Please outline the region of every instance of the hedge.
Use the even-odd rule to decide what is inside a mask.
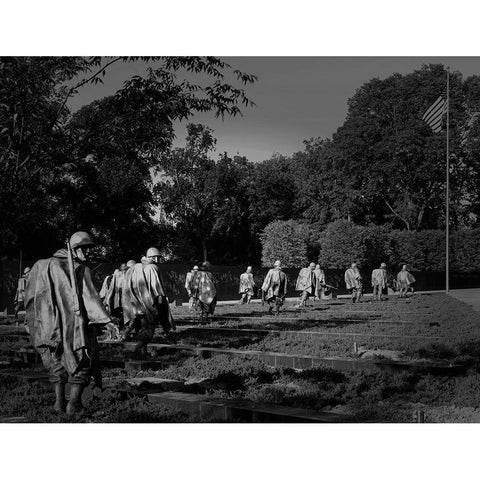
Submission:
[[[280,260],[285,267],[298,267],[303,266],[308,262],[307,253],[307,242],[310,238],[308,226],[292,220],[288,221],[276,221],[268,224],[261,235],[262,247],[262,266],[271,267],[276,260]]]
[[[427,230],[418,232],[402,230],[391,230],[385,226],[361,226],[345,220],[339,220],[329,224],[322,230],[297,221],[275,222],[267,226],[262,236],[263,248],[263,265],[271,265],[278,257],[286,266],[295,267],[303,266],[309,261],[318,261],[324,268],[339,269],[345,268],[353,261],[357,261],[361,267],[369,269],[377,266],[381,262],[385,262],[392,267],[397,267],[403,263],[409,263],[415,271],[440,272],[445,271],[445,232],[440,230]],[[480,272],[480,229],[451,231],[450,244],[450,267],[453,272],[460,273]],[[312,255],[312,251],[319,252],[317,257]]]

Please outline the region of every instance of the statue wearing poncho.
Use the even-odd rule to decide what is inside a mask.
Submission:
[[[263,294],[261,298],[265,298],[269,305],[268,313],[272,313],[274,305],[276,308],[276,315],[278,315],[281,306],[282,306],[287,293],[287,278],[285,273],[281,269],[280,263],[277,260],[275,268],[269,270],[264,280],[262,287]]]
[[[314,273],[315,264],[311,263],[309,267],[302,268],[299,273],[297,280],[296,287],[296,291],[301,291],[301,297],[300,306],[305,306],[307,300],[309,296],[315,295],[316,281],[316,277]]]
[[[363,281],[360,273],[355,263],[352,263],[351,267],[345,271],[344,278],[347,290],[351,291],[352,299],[352,303],[359,302],[362,294]]]
[[[406,297],[408,290],[412,288],[413,283],[415,283],[416,279],[408,270],[407,266],[405,264],[397,275],[396,284],[397,282],[397,288],[400,292],[400,297]]]
[[[37,261],[31,270],[25,292],[26,315],[32,344],[41,354],[44,365],[49,373],[51,383],[69,383],[83,385],[88,384],[92,373],[97,385],[102,386],[98,359],[98,346],[96,338],[97,331],[93,327],[107,324],[111,321],[92,281],[90,269],[75,258],[74,267],[79,293],[80,315],[75,314],[72,300],[73,288],[70,280],[67,249],[60,249],[51,258]]]
[[[165,333],[175,330],[174,323],[163,282],[156,264],[148,258],[144,258],[142,263],[138,263],[128,269],[125,275],[123,286],[122,301],[124,320],[126,328],[123,338],[127,338],[130,333],[135,330],[138,342],[135,348],[134,355],[147,355],[147,345],[153,338],[156,326],[161,325]]]
[[[240,277],[239,292],[242,296],[240,300],[240,304],[246,303],[250,303],[251,299],[255,292],[255,283],[254,278],[252,273],[252,269],[249,265],[246,272],[242,273]]]
[[[204,262],[201,267],[202,269],[193,273],[189,286],[195,307],[200,313],[200,320],[208,320],[208,316],[214,313],[217,300],[217,293],[213,275],[210,270],[211,266],[209,262]]]

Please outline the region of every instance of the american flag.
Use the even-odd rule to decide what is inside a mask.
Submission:
[[[447,104],[446,91],[444,91],[427,110],[424,114],[422,118],[432,129],[436,133],[442,131],[442,120],[444,113],[446,113],[448,106]]]

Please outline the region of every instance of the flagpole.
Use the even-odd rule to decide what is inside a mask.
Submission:
[[[445,288],[447,294],[450,290],[449,277],[449,225],[450,221],[449,210],[449,170],[450,166],[449,159],[449,96],[449,67],[447,67],[447,99],[446,122],[446,258],[445,256],[446,264],[446,279]]]

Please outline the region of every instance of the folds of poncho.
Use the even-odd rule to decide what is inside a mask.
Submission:
[[[321,269],[315,269],[314,272],[316,282],[315,285],[315,297],[323,299],[325,300],[333,298],[331,293],[327,295],[325,293],[325,287],[321,285],[326,284],[326,279],[324,271]]]
[[[125,282],[125,273],[121,271],[113,274],[104,299],[104,304],[108,306],[110,312],[112,312],[116,309],[122,307],[122,298],[123,290]]]
[[[24,294],[26,286],[27,278],[28,277],[23,276],[19,278],[17,286],[16,294],[14,300],[14,301],[19,303],[24,301]]]
[[[400,288],[407,288],[416,281],[413,275],[409,272],[405,270],[401,270],[397,275],[397,286]]]
[[[345,271],[345,273],[344,277],[345,281],[347,290],[349,290],[355,288],[360,288],[362,283],[362,281],[360,273],[358,269],[356,268],[354,269],[350,268]]]
[[[101,289],[99,293],[100,298],[104,299],[106,296],[111,282],[113,278],[113,274],[105,277],[104,281],[103,281]]]
[[[187,291],[189,291],[189,287],[193,273],[192,271],[191,271],[186,274],[185,286],[184,284],[184,286]]]
[[[93,283],[90,269],[84,265],[75,262],[74,267],[79,293],[80,315],[75,314],[73,307],[73,289],[70,280],[67,251],[63,249],[56,252],[52,258],[40,260],[33,266],[28,278],[25,293],[26,314],[32,343],[35,347],[50,347],[62,352],[62,364],[71,375],[76,372],[86,350],[90,358],[94,358],[93,352],[96,348],[96,342],[95,329],[87,328],[92,325],[102,325],[111,321]]]
[[[124,279],[122,297],[122,305],[125,324],[128,324],[138,316],[145,315],[149,324],[160,324],[166,333],[175,328],[166,293],[161,276],[156,265],[152,264],[136,264],[127,270]]]
[[[253,275],[254,274],[245,272],[241,274],[240,278],[239,293],[241,294],[249,292],[253,292],[255,285]]]
[[[190,283],[190,288],[192,296],[196,299],[207,305],[212,304],[216,298],[217,294],[213,276],[212,272],[204,271],[196,271],[192,276]]]
[[[386,270],[382,268],[378,268],[380,269],[374,269],[372,272],[372,276],[371,283],[372,281],[372,286],[379,286],[383,289],[386,288],[388,281],[388,276]]]
[[[298,276],[296,284],[296,291],[309,291],[312,293],[316,283],[316,278],[314,273],[312,269],[308,267],[301,269]]]
[[[269,270],[263,282],[262,289],[265,293],[267,301],[273,298],[278,297],[284,297],[287,293],[287,276],[282,270],[275,268]]]

